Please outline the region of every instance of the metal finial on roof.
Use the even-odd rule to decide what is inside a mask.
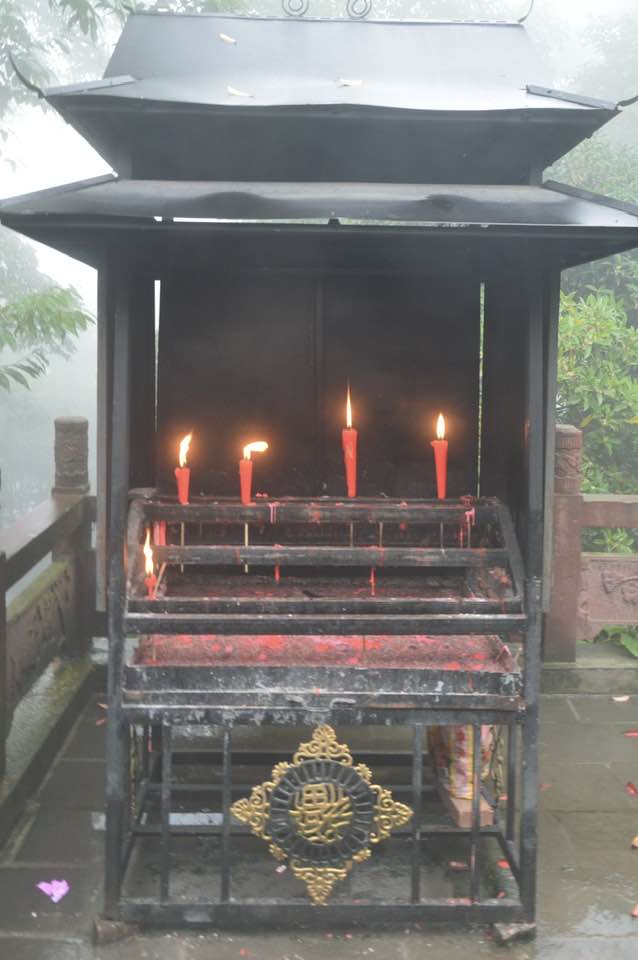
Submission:
[[[372,6],[372,0],[347,0],[347,4],[346,7],[348,15],[351,19],[364,19],[370,13]]]
[[[535,0],[530,0],[530,4],[528,9],[526,13],[517,21],[520,23],[524,23],[528,19],[532,12],[534,7]]]
[[[282,0],[282,7],[286,16],[297,17],[303,16],[307,13],[309,6],[309,0]]]

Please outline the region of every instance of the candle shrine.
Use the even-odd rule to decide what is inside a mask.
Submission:
[[[98,574],[109,635],[105,917],[151,925],[345,925],[422,920],[535,923],[538,705],[543,604],[547,591],[560,271],[638,245],[638,208],[543,179],[544,169],[617,115],[622,106],[551,89],[522,23],[399,22],[286,16],[279,18],[133,13],[102,79],[40,93],[113,166],[114,174],[4,201],[2,223],[93,266],[98,270],[98,548],[103,559]],[[434,434],[441,411],[445,434]]]

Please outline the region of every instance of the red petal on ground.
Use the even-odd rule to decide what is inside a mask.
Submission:
[[[638,796],[638,789],[633,782],[627,782],[625,789],[628,794],[634,796]]]
[[[497,861],[497,866],[502,869],[509,869],[509,864],[507,860],[503,859]]]

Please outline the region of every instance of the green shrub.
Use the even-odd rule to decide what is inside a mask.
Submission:
[[[638,330],[630,326],[622,303],[608,292],[596,291],[582,299],[572,294],[562,294],[561,305],[558,375],[557,410],[559,421],[580,427],[584,434],[583,489],[588,492],[634,493],[638,474]]]

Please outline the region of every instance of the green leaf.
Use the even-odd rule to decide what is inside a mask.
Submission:
[[[638,635],[626,631],[619,640],[620,644],[634,657],[638,658]]]

